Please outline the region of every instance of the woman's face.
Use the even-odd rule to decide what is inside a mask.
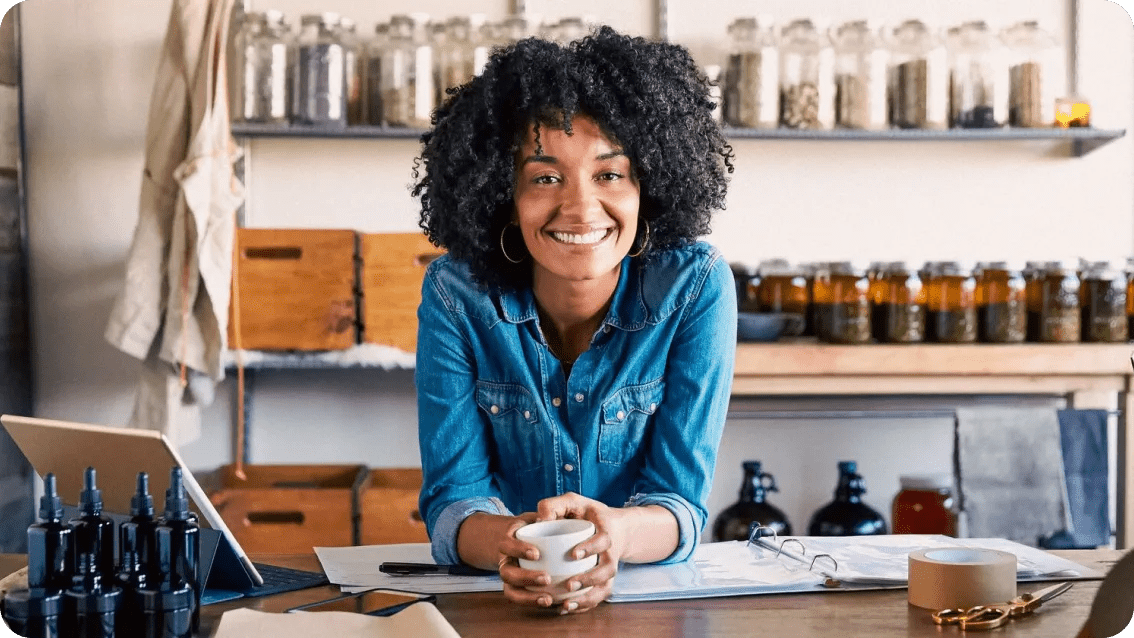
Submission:
[[[537,154],[534,126],[527,133],[516,162],[515,218],[533,260],[535,275],[572,282],[597,279],[617,273],[617,268],[634,244],[638,221],[640,190],[629,160],[620,147],[605,136],[591,117],[578,115],[573,118],[571,136],[559,129],[540,126],[542,153]]]

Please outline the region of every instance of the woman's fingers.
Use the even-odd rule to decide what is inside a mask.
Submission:
[[[573,492],[569,492],[564,494],[543,499],[537,505],[538,520],[542,521],[566,518],[585,518],[587,510],[596,502]]]
[[[589,556],[600,555],[612,548],[612,539],[610,534],[601,527],[597,527],[596,533],[589,538],[576,545],[572,551],[572,556],[577,560]]]

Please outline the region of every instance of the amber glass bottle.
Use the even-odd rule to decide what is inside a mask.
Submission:
[[[934,262],[929,268],[928,303],[926,341],[942,343],[970,343],[976,341],[977,329],[975,298],[976,281],[971,266],[963,262],[953,261]]]
[[[1022,267],[1005,261],[979,262],[976,271],[976,286],[975,299],[978,321],[978,337],[980,341],[990,343],[1016,343],[1024,341],[1026,336],[1027,312],[1026,284]]]
[[[793,313],[806,317],[810,302],[810,292],[802,269],[784,260],[775,260],[761,263],[757,271],[759,282],[757,297],[757,311],[771,313]],[[783,335],[786,336],[797,336],[799,332]]]
[[[906,262],[892,262],[888,265],[882,278],[884,293],[881,310],[874,315],[874,333],[880,341],[888,343],[914,343],[924,341],[925,333],[928,291],[919,274],[911,269]]]
[[[770,528],[778,535],[788,535],[792,533],[791,526],[783,512],[774,506],[766,502],[766,493],[779,491],[773,476],[762,471],[761,461],[747,461],[743,463],[744,475],[739,494],[739,500],[721,512],[714,521],[713,536],[714,541],[747,540],[754,524]]]

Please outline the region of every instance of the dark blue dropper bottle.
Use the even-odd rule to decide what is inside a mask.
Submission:
[[[101,493],[96,484],[96,471],[92,466],[85,470],[84,487],[80,495],[80,517],[70,520],[74,529],[75,551],[76,558],[84,554],[90,554],[95,567],[104,578],[112,579],[115,572],[114,537],[114,524],[112,520],[102,515],[103,502]],[[74,569],[78,572],[77,562]]]
[[[163,577],[160,581],[173,587],[188,586],[193,592],[192,619],[193,634],[199,632],[199,612],[201,592],[203,585],[199,580],[200,538],[196,515],[191,512],[184,487],[182,470],[179,466],[171,469],[170,486],[166,493],[164,514],[155,532],[155,548],[158,555],[158,561],[163,567],[167,565],[170,572],[168,580]]]
[[[60,625],[60,636],[71,638],[111,638],[115,636],[117,613],[120,604],[121,592],[110,579],[104,580],[91,554],[81,553],[78,558],[77,565],[71,588],[63,593],[63,615]]]
[[[57,482],[54,474],[50,473],[44,477],[44,493],[40,500],[39,515],[40,522],[28,526],[28,587],[33,590],[40,589],[53,591],[57,593],[69,588],[75,564],[72,526],[63,521],[63,504],[57,492]]]

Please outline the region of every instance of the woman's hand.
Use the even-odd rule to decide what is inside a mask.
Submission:
[[[563,601],[560,607],[560,614],[575,613],[590,610],[610,596],[619,562],[626,549],[626,531],[623,522],[625,511],[585,497],[575,493],[567,493],[562,495],[541,500],[538,505],[538,520],[542,521],[568,518],[583,519],[595,524],[595,535],[574,547],[574,559],[578,560],[594,555],[598,555],[598,563],[594,568],[572,577],[564,585],[572,592],[588,587],[592,588],[582,594]],[[551,595],[539,594],[545,598],[546,606],[551,605]]]

